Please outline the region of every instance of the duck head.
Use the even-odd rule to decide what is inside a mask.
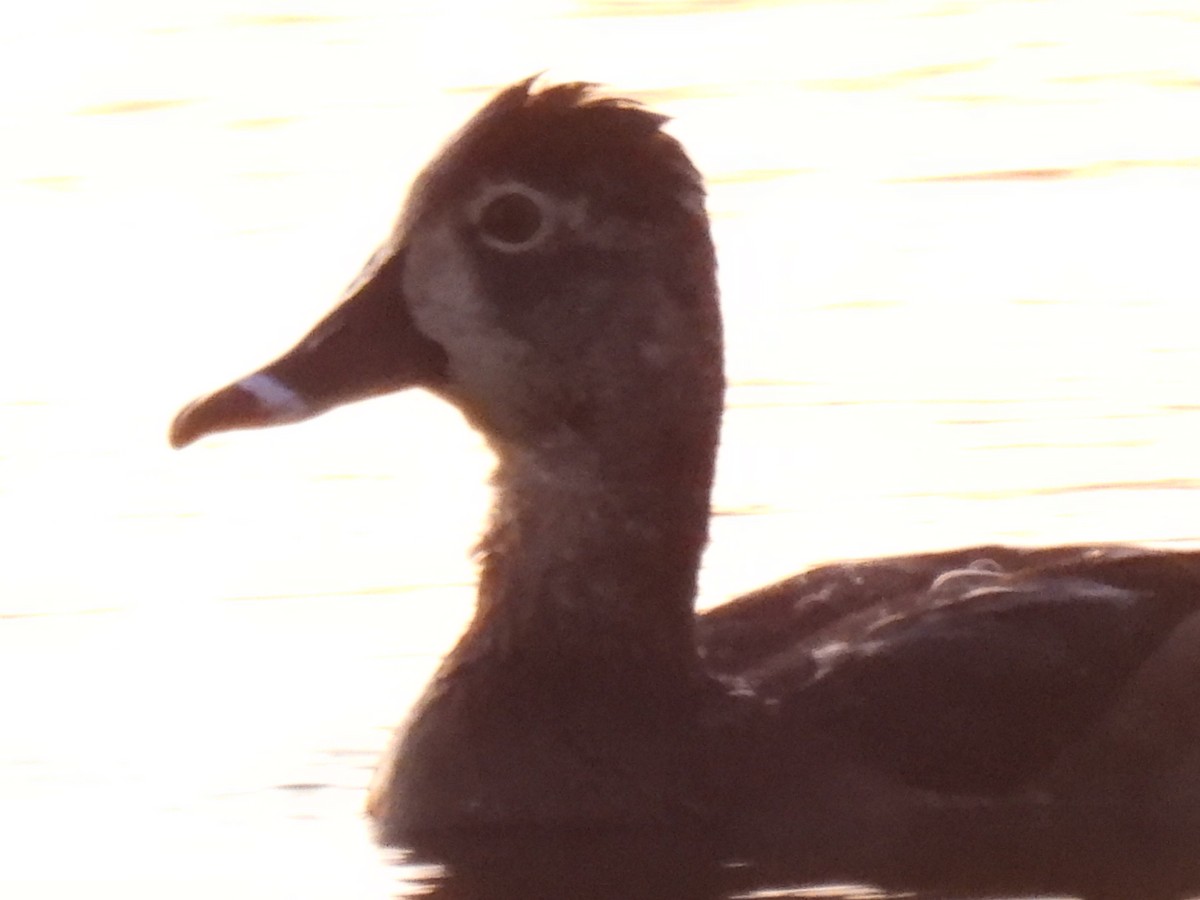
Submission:
[[[171,425],[170,442],[180,448],[210,433],[302,421],[339,405],[408,387],[423,387],[447,399],[487,436],[502,460],[508,450],[597,443],[606,434],[623,433],[661,465],[688,446],[715,444],[723,382],[721,336],[714,263],[701,178],[678,142],[660,130],[665,118],[630,101],[599,96],[589,84],[564,84],[536,90],[531,78],[501,91],[459,132],[415,181],[397,224],[336,308],[291,350],[262,369],[186,406]]]

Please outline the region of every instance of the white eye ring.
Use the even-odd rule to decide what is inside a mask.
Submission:
[[[528,251],[543,243],[552,231],[553,219],[546,196],[520,183],[510,182],[491,186],[484,190],[472,205],[470,219],[475,226],[478,237],[486,246],[504,253],[518,253]]]

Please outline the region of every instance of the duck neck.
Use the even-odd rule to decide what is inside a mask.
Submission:
[[[521,825],[653,827],[691,822],[708,806],[704,777],[708,748],[697,714],[711,694],[693,643],[693,600],[697,568],[707,529],[711,453],[669,466],[649,461],[655,453],[615,458],[569,441],[531,451],[498,446],[497,499],[490,529],[482,541],[480,594],[474,619],[411,715],[393,757],[376,782],[372,807],[384,843],[406,845],[425,836],[467,828]]]
[[[586,672],[591,679],[668,685],[692,682],[699,667],[694,640],[694,601],[699,562],[707,537],[716,423],[702,436],[653,423],[638,437],[627,422],[619,446],[597,446],[594,439],[573,433],[559,435],[533,448],[498,446],[497,497],[489,530],[481,542],[480,597],[475,617],[458,654],[546,674]]]

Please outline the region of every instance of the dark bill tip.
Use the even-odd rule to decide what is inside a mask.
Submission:
[[[173,420],[169,433],[171,447],[178,449],[187,446],[205,435],[230,430],[256,428],[295,421],[309,417],[309,407],[305,399],[270,374],[260,372],[189,404]]]

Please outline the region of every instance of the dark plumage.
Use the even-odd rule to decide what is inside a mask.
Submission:
[[[455,405],[487,437],[497,456],[495,510],[482,547],[477,615],[411,715],[379,777],[371,808],[384,843],[432,847],[456,837],[608,829],[705,836],[729,856],[771,856],[803,880],[850,879],[963,891],[1078,891],[1094,897],[1176,897],[1200,888],[1200,557],[1122,547],[1027,550],[996,547],[824,566],[696,617],[692,606],[707,520],[723,388],[721,336],[713,253],[699,176],[659,116],[576,83],[536,90],[528,80],[503,91],[476,116],[417,180],[395,232],[340,307],[284,358],[185,409],[172,426],[177,447],[214,431],[299,420],[362,397],[412,386],[427,388]]]

